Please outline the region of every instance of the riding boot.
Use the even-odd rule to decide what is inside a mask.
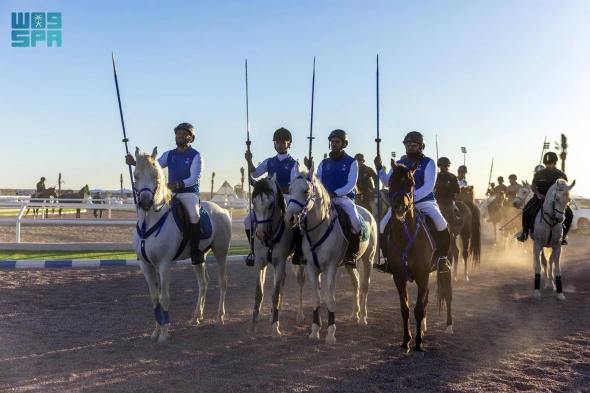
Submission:
[[[299,228],[294,228],[292,231],[293,237],[294,249],[294,253],[292,259],[292,263],[295,265],[305,265],[306,263],[302,250],[302,246],[303,236]]]
[[[449,273],[451,268],[450,263],[448,259],[448,253],[450,246],[450,232],[447,228],[441,231],[436,231],[434,236],[436,245],[435,256],[434,260],[437,265],[432,267],[435,267],[439,273]]]
[[[191,264],[196,265],[201,264],[205,262],[204,258],[204,254],[199,248],[199,244],[201,233],[200,223],[190,223],[191,234],[190,238],[191,256]]]
[[[248,229],[245,230],[250,247],[251,252],[248,255],[245,259],[245,262],[247,266],[254,266],[255,259],[254,258],[253,246],[254,240],[253,236],[251,236],[251,231]]]
[[[565,210],[565,218],[563,224],[563,231],[561,243],[562,245],[566,245],[568,244],[568,240],[567,236],[571,226],[573,219],[573,212],[569,206],[567,206]]]
[[[357,261],[360,248],[360,233],[352,233],[348,240],[349,242],[345,259],[345,265],[356,268],[356,261]]]
[[[383,272],[388,272],[388,267],[387,260],[385,256],[385,245],[388,240],[387,237],[387,228],[386,228],[384,233],[379,233],[379,243],[380,253],[378,249],[378,259],[376,263],[372,266],[376,269]],[[384,261],[382,264],[379,258],[379,254],[383,254]]]

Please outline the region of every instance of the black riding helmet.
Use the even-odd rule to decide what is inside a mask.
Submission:
[[[274,132],[273,137],[273,141],[283,141],[292,142],[292,136],[291,132],[287,129],[283,127],[281,127]]]
[[[464,165],[460,165],[462,166],[459,166],[457,170],[458,172],[462,172],[467,173],[467,167]]]
[[[509,175],[508,179],[510,180],[514,179],[512,180],[517,180],[517,176],[514,174],[510,174],[512,175]]]
[[[343,147],[347,147],[348,143],[347,134],[345,131],[340,129],[337,129],[332,131],[329,135],[328,139],[329,141],[333,138],[337,138],[341,139],[343,143]]]
[[[416,143],[420,145],[420,151],[424,150],[425,147],[423,135],[420,132],[416,131],[409,131],[411,132],[407,133],[405,137],[404,136],[403,144],[405,144],[409,142],[414,143]]]
[[[195,138],[195,129],[193,125],[189,123],[180,123],[179,125],[174,128],[174,130],[175,134],[177,130],[184,130],[188,131],[191,135],[192,136],[192,140],[191,143],[194,142]]]
[[[451,164],[449,158],[445,157],[440,157],[437,161],[437,166],[439,167],[446,166],[450,166]]]
[[[544,154],[543,163],[546,164],[556,164],[558,160],[558,157],[556,153],[554,152],[548,152]]]

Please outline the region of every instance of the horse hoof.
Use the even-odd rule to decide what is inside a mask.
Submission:
[[[414,345],[413,351],[416,353],[420,353],[424,354],[425,351],[424,350],[421,346],[422,345],[416,345],[415,347]]]
[[[559,293],[558,295],[557,293],[557,299],[561,301],[565,301],[566,299],[565,295],[563,293]]]
[[[225,321],[225,317],[223,316],[219,316],[216,321],[218,325],[224,325]]]
[[[400,348],[406,353],[409,353],[410,351],[410,347],[409,342],[405,343],[400,344]]]
[[[541,299],[541,294],[539,290],[534,290],[533,295],[533,299],[537,300]]]
[[[449,334],[453,334],[454,333],[453,329],[453,325],[448,325],[445,330],[445,333]]]
[[[325,343],[327,345],[335,345],[336,343],[336,338],[333,336],[326,336]]]
[[[369,325],[368,324],[367,317],[365,316],[361,318],[361,319],[357,321],[358,325],[365,326]]]
[[[312,330],[309,336],[309,339],[314,340],[318,340],[320,339],[320,335],[319,334],[320,328],[317,324],[313,324],[312,326]]]
[[[467,274],[464,278],[465,282],[469,283],[470,281],[469,275],[468,277]]]
[[[166,344],[169,340],[169,335],[167,335],[161,334],[158,339],[158,344]]]
[[[350,316],[350,320],[351,320],[358,323],[360,320],[359,314],[355,312],[353,312]]]
[[[160,330],[159,328],[155,328],[150,337],[151,339],[155,341],[158,340]]]

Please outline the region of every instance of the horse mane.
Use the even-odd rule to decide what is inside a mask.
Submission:
[[[167,205],[171,199],[171,192],[166,185],[166,177],[162,168],[159,164],[157,160],[147,153],[141,153],[138,158],[142,158],[145,159],[146,164],[149,165],[155,169],[157,173],[158,187],[163,194]],[[137,159],[137,166],[142,166],[142,161]]]
[[[286,206],[283,194],[280,187],[276,183],[276,196],[271,185],[272,177],[268,177],[257,181],[254,185],[254,189],[252,193],[252,199],[253,199],[260,195],[266,195],[273,196],[276,198],[279,209],[283,215],[286,210]]]

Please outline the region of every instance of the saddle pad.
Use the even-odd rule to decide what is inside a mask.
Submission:
[[[189,221],[188,216],[183,205],[176,199],[171,200],[171,208],[175,222],[180,231],[184,233],[188,230],[188,225]],[[201,232],[201,240],[209,239],[212,235],[212,228],[211,219],[207,211],[202,207],[200,207],[200,221],[199,221]]]
[[[347,238],[352,235],[352,228],[350,218],[346,212],[339,205],[333,204],[336,210],[339,222]],[[360,241],[363,242],[367,241],[369,237],[369,227],[363,217],[359,213],[360,229]]]

